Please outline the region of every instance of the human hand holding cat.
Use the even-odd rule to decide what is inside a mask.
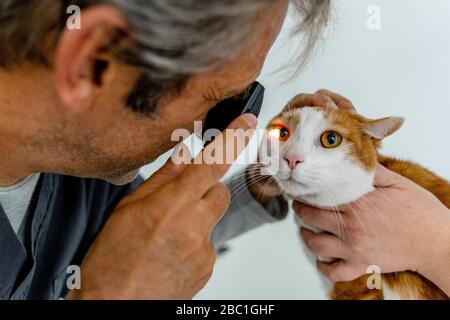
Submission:
[[[298,202],[294,202],[294,209],[303,221],[326,232],[317,234],[305,229],[301,229],[301,236],[310,250],[319,256],[339,258],[334,263],[317,262],[318,269],[334,282],[353,280],[366,273],[369,266],[374,265],[378,266],[382,273],[386,273],[410,270],[418,272],[433,282],[449,295],[450,291],[450,278],[447,273],[450,269],[450,211],[434,195],[408,179],[385,168],[380,165],[377,169],[375,180],[376,191],[353,203],[339,207],[340,216],[339,220],[333,211],[314,208]]]

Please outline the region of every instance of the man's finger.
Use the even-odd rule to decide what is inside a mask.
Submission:
[[[346,110],[353,113],[356,113],[357,111],[352,102],[348,99],[339,94],[336,93],[325,89],[322,89],[316,92],[319,94],[327,96],[331,98],[338,108]]]
[[[187,166],[191,161],[190,151],[186,145],[181,143],[175,147],[171,156],[161,168],[154,174],[146,182],[143,186],[148,194],[154,192],[158,188],[174,180]]]
[[[322,262],[317,260],[317,266],[318,270],[334,283],[337,282],[345,282],[352,281],[358,278],[364,274],[364,273],[360,271],[354,267],[344,260],[338,260],[331,263]]]
[[[346,246],[338,237],[331,234],[325,233],[316,233],[301,227],[300,233],[303,240],[308,249],[312,252],[318,256],[337,258],[343,259],[347,258]]]
[[[185,144],[181,143],[174,148],[173,154],[159,170],[155,173],[138,188],[133,192],[125,198],[121,202],[118,207],[122,206],[128,203],[142,199],[156,191],[160,187],[174,180],[186,167],[190,163],[191,159],[189,150]],[[177,161],[173,161],[175,154],[177,158]]]
[[[201,201],[204,204],[208,211],[206,216],[199,217],[202,224],[210,231],[212,231],[212,229],[222,218],[228,208],[231,198],[230,190],[222,183],[218,183],[218,184],[209,190],[205,195]]]
[[[342,224],[344,217],[336,216],[341,213],[315,208],[299,202],[295,201],[293,205],[294,210],[298,216],[300,218],[307,224],[326,231],[330,232],[338,235],[339,231],[343,232],[345,227]]]
[[[246,147],[255,131],[257,123],[257,118],[251,114],[245,114],[234,120],[230,126],[211,143],[194,159],[193,164],[189,165],[182,174],[180,184],[185,186],[189,186],[193,189],[191,195],[195,194],[200,200],[209,189],[216,185],[219,180],[224,176],[238,156]]]
[[[293,108],[312,107],[335,108],[337,108],[337,106],[333,100],[329,97],[325,95],[319,94],[299,94],[288,104],[286,108],[292,109]]]

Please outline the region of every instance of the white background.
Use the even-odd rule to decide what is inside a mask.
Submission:
[[[333,19],[327,35],[307,69],[302,71],[298,78],[285,83],[286,77],[274,71],[284,63],[293,50],[288,44],[289,28],[293,20],[289,18],[268,59],[260,80],[266,87],[266,98],[260,120],[261,127],[282,108],[289,99],[299,92],[313,92],[323,87],[340,93],[351,99],[361,113],[369,117],[402,116],[407,120],[403,128],[384,143],[383,153],[420,163],[444,177],[450,179],[450,39],[450,0],[381,0],[377,1],[355,0],[334,1]],[[298,233],[291,216],[285,222],[262,227],[231,242],[231,251],[219,259],[213,276],[206,288],[198,295],[197,299],[324,299],[325,295],[321,288],[317,272],[307,260],[300,247]],[[381,30],[369,30],[366,24],[368,17],[367,10],[370,5],[378,5],[381,10]],[[162,162],[158,161],[145,170],[150,172]]]

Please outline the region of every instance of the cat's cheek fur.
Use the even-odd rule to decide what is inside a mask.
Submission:
[[[307,201],[320,207],[334,207],[339,206],[353,202],[359,199],[369,193],[375,190],[373,183],[374,179],[374,173],[366,170],[355,164],[350,163],[343,166],[339,173],[342,177],[336,179],[327,185],[327,189],[333,191],[325,192],[320,192],[306,199]]]
[[[314,186],[314,181],[311,181],[308,188],[301,188],[297,185],[280,180],[275,177],[281,189],[285,193],[291,198],[314,206],[328,208],[334,207],[353,202],[373,191],[374,171],[369,171],[350,161],[345,161],[336,174],[335,172],[334,179],[327,180],[325,189],[319,185]]]

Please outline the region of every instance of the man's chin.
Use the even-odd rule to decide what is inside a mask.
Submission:
[[[103,178],[103,179],[112,184],[117,185],[124,185],[129,183],[133,181],[138,177],[139,173],[139,169],[132,171],[122,175],[112,176]]]

